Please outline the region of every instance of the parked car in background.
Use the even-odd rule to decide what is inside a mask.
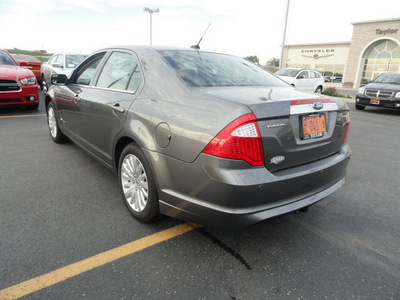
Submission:
[[[43,91],[47,91],[48,87],[52,84],[51,83],[50,79],[52,75],[57,74],[64,74],[68,76],[87,56],[86,54],[66,53],[57,53],[50,57],[49,61],[42,64],[41,69],[42,83],[42,87]]]
[[[379,76],[374,80],[358,90],[356,97],[356,101],[355,105],[356,109],[360,110],[364,110],[366,106],[371,106],[388,108],[395,109],[400,109],[400,73],[384,73]]]
[[[322,93],[325,88],[325,80],[323,76],[318,72],[314,70],[305,69],[297,68],[282,68],[273,74],[277,76],[291,85],[298,89],[304,90],[309,92]]]
[[[42,62],[34,56],[21,54],[11,54],[11,55],[19,64],[22,62],[26,62],[28,66],[21,66],[23,67],[31,70],[34,74],[36,78],[39,85],[41,86],[42,77],[41,76],[41,68]]]
[[[37,109],[39,105],[38,87],[36,78],[31,70],[19,66],[19,65],[8,52],[0,49],[0,107],[11,106],[22,106],[31,109]]]
[[[63,142],[68,138],[118,174],[121,194],[128,209],[135,218],[147,222],[160,213],[192,222],[223,227],[241,227],[250,225],[272,217],[294,211],[303,210],[334,192],[343,185],[351,151],[346,142],[349,128],[349,108],[343,100],[296,90],[263,69],[244,59],[224,54],[188,49],[142,46],[126,46],[101,49],[82,62],[69,77],[62,74],[52,76],[53,84],[45,96],[50,135],[54,142]]]

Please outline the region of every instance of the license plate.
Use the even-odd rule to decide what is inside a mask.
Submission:
[[[302,119],[302,127],[303,139],[307,139],[323,137],[327,134],[326,119],[325,115],[323,114],[319,114],[317,115],[313,115],[303,116]]]
[[[371,104],[379,105],[380,104],[380,100],[376,100],[372,99],[370,101]]]

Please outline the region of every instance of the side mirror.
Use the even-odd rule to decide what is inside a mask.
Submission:
[[[59,63],[53,63],[52,66],[56,68],[62,68],[62,65]]]
[[[62,84],[66,84],[66,83],[68,79],[68,77],[64,74],[53,74],[51,77],[51,82],[53,85]]]
[[[25,61],[20,61],[19,64],[19,66],[24,67],[28,66],[28,63]]]

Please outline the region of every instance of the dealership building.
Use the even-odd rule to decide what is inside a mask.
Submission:
[[[381,74],[387,72],[400,72],[400,19],[388,19],[381,20],[358,22],[352,23],[353,27],[353,33],[351,42],[339,42],[319,44],[307,44],[285,45],[282,62],[282,67],[297,67],[315,69],[319,71],[324,76],[327,83],[339,87],[344,87],[357,88],[374,79]]]

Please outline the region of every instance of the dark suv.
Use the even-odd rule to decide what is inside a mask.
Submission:
[[[400,73],[384,73],[378,77],[373,81],[369,83],[365,86],[360,88],[357,94],[355,107],[359,110],[363,110],[367,106],[373,106],[389,108],[394,109],[400,109]]]

